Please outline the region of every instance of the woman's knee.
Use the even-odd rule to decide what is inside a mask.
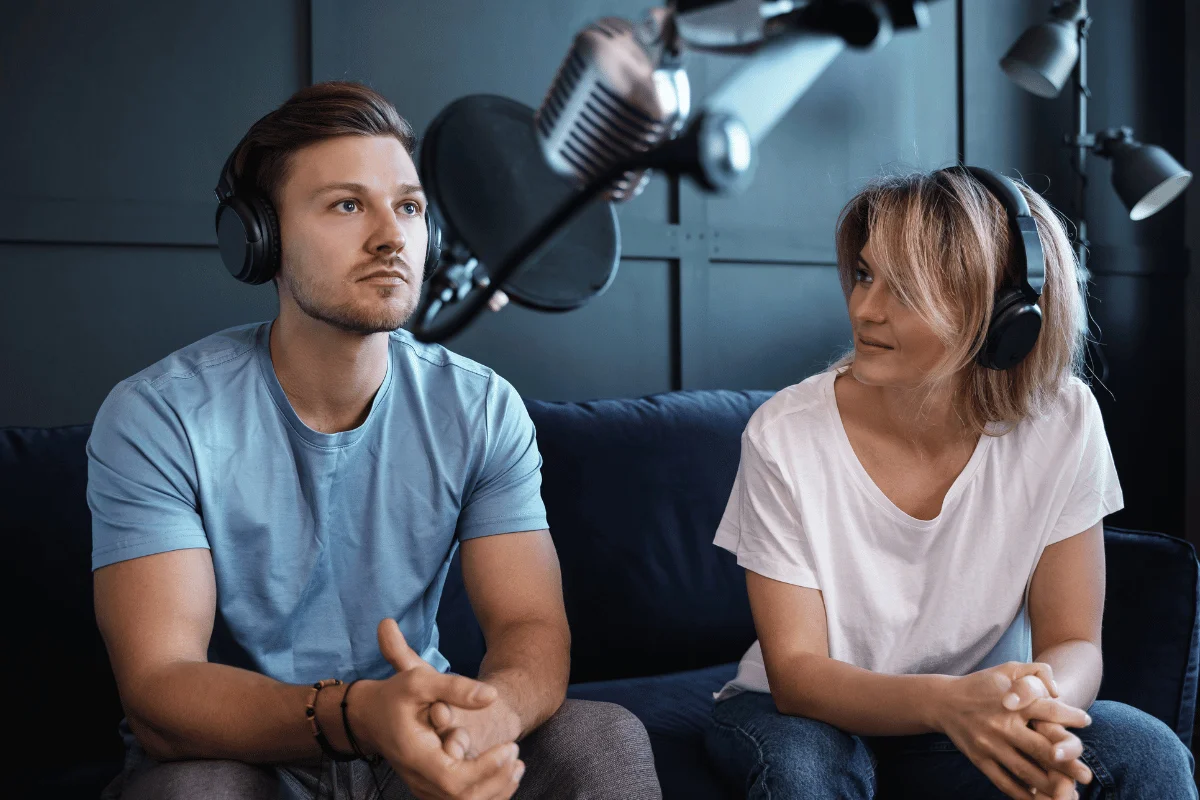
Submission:
[[[714,762],[730,784],[746,791],[749,797],[872,797],[874,785],[873,766],[869,750],[860,739],[823,722],[782,714],[760,698],[747,698],[741,702],[742,708],[718,708],[706,737],[707,746]],[[739,703],[736,697],[722,703]]]
[[[1197,797],[1193,775],[1195,758],[1171,728],[1160,720],[1132,706],[1112,701],[1098,701],[1088,710],[1093,722],[1090,726],[1077,732],[1085,746],[1084,760],[1092,769],[1101,785],[1111,784],[1112,788],[1139,796]]]

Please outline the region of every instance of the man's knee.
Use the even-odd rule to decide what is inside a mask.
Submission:
[[[227,760],[197,760],[158,764],[133,777],[120,795],[122,800],[273,800],[279,795],[278,777],[273,769]]]
[[[558,796],[596,800],[608,799],[639,800],[661,797],[649,738],[644,726],[636,716],[620,705],[604,702],[567,700],[553,716],[535,732],[536,741],[530,741],[530,746],[536,749],[530,769],[552,773],[569,790]],[[529,775],[539,783],[546,776]]]

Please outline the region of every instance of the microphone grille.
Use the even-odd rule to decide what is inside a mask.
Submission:
[[[620,18],[605,18],[591,24],[577,35],[535,117],[535,130],[548,162],[556,172],[582,184],[594,181],[637,152],[648,150],[669,136],[678,116],[678,101],[655,80],[655,63],[637,40],[632,24]],[[641,171],[623,173],[605,191],[609,199],[622,202],[641,190],[647,176]]]

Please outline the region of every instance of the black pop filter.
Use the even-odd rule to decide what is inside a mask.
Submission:
[[[443,234],[443,251],[455,257],[473,256],[487,268],[500,266],[521,241],[578,190],[570,181],[554,172],[545,160],[533,129],[534,110],[505,96],[471,95],[451,103],[432,121],[424,137],[419,158],[422,183]],[[618,224],[612,204],[598,196],[500,287],[517,303],[542,311],[566,311],[576,309],[606,290],[616,276],[620,253]]]

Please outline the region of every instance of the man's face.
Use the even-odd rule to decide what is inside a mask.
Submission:
[[[290,165],[276,199],[282,239],[282,260],[278,277],[281,305],[290,297],[301,310],[310,317],[346,331],[363,334],[395,330],[408,320],[420,296],[427,239],[425,196],[420,187],[416,166],[400,141],[393,137],[346,135],[314,143],[292,154]]]

